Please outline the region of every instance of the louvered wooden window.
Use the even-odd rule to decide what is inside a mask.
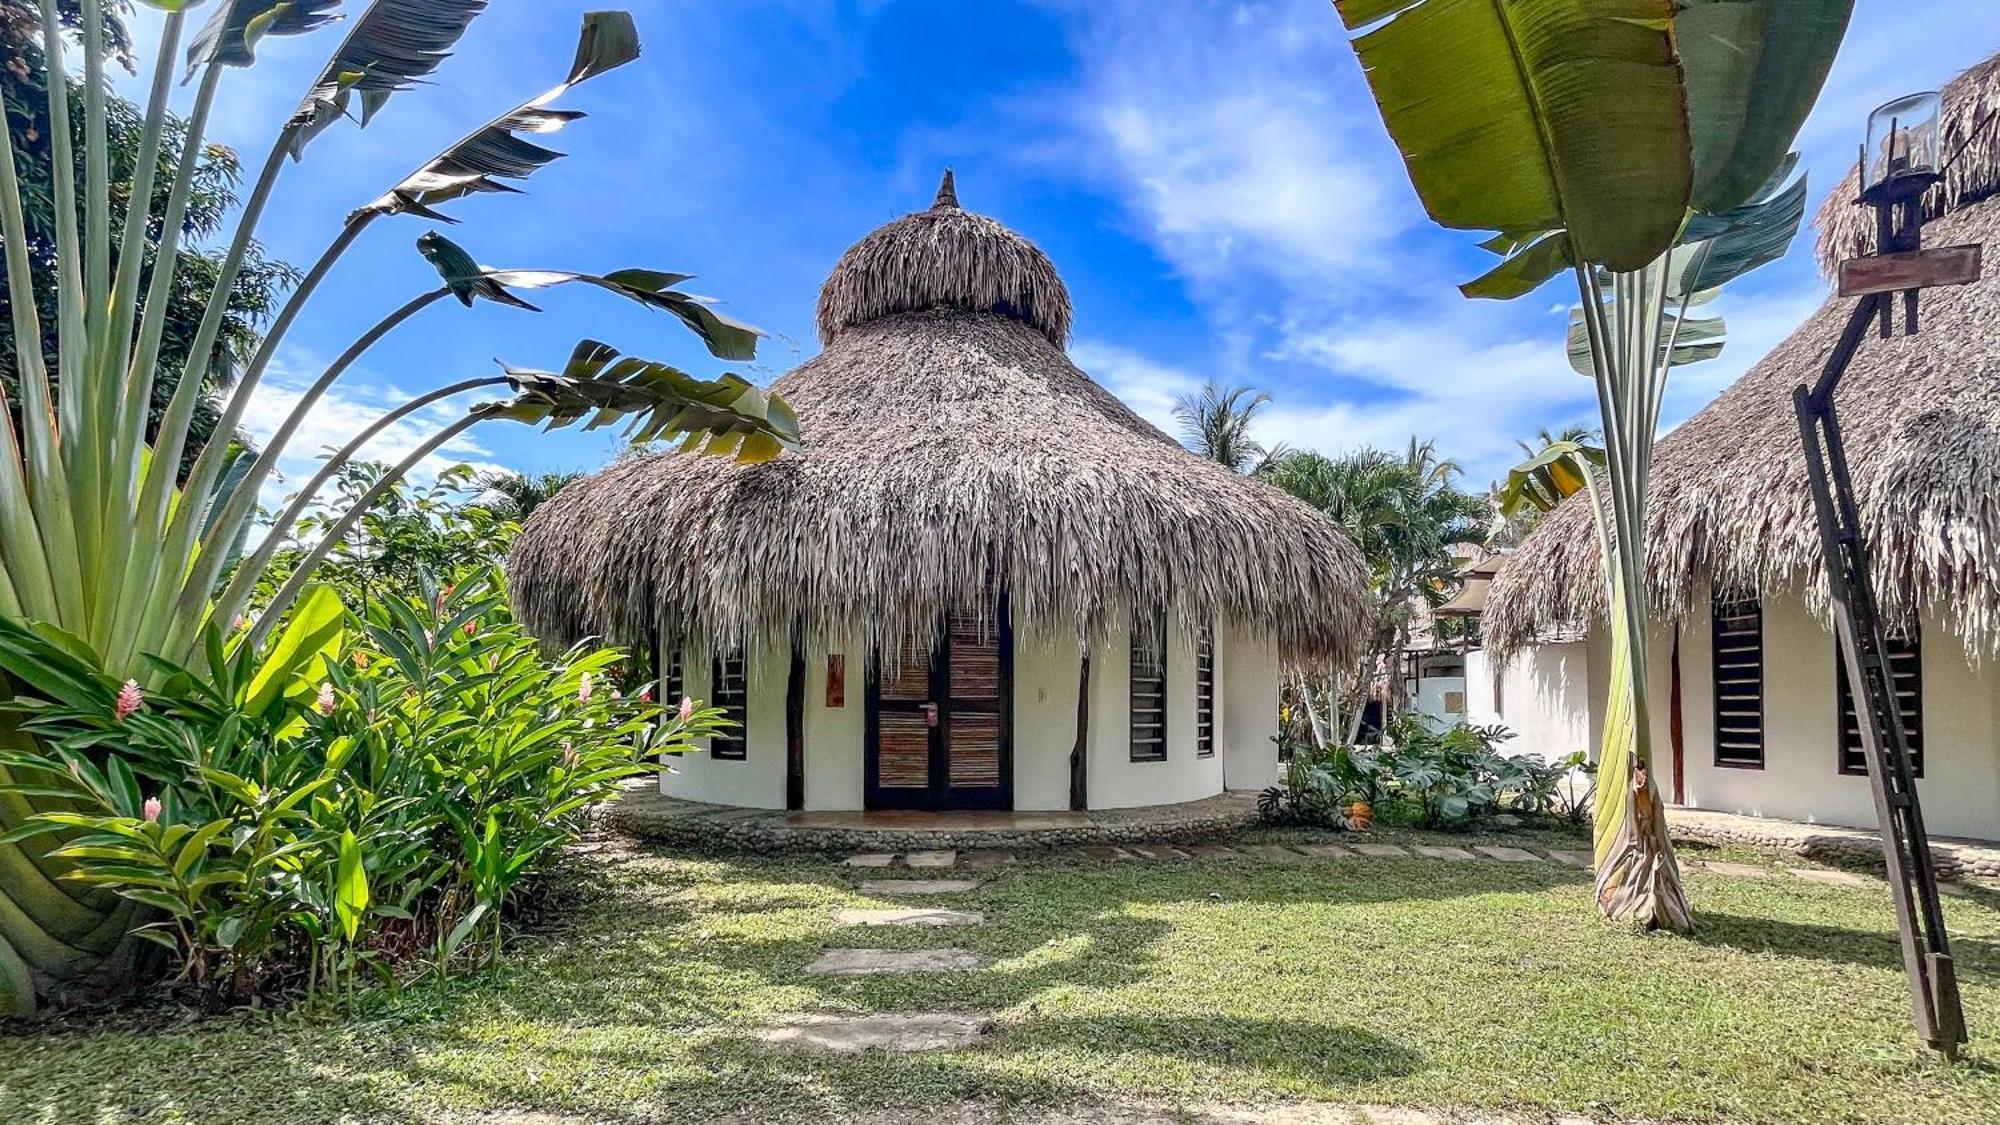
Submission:
[[[1205,630],[1198,642],[1195,665],[1196,709],[1196,757],[1209,758],[1214,757],[1216,744],[1214,707],[1215,697],[1215,673],[1213,634]]]
[[[711,693],[706,705],[722,710],[722,718],[730,725],[711,738],[710,753],[713,759],[739,761],[747,760],[747,672],[745,659],[740,655],[716,658],[712,666]]]
[[[1167,729],[1167,661],[1165,615],[1161,611],[1148,623],[1134,617],[1131,640],[1130,701],[1130,757],[1133,762],[1164,762],[1168,756]]]
[[[662,670],[663,686],[663,694],[660,701],[662,706],[669,710],[676,709],[682,699],[686,697],[684,668],[682,652],[677,646],[666,657],[665,665]]]
[[[1886,653],[1902,719],[1913,772],[1920,778],[1923,774],[1922,673],[1919,634],[1913,625],[1907,634],[1891,634],[1887,639]],[[1851,695],[1844,656],[1836,643],[1835,664],[1840,728],[1839,773],[1864,777],[1869,770],[1862,740],[1857,712]]]
[[[1754,597],[1747,599],[1717,595],[1712,602],[1712,656],[1715,715],[1715,765],[1724,767],[1761,769],[1764,765],[1763,656],[1761,605]]]

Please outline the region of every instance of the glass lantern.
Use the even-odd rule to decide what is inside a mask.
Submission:
[[[1926,190],[1941,177],[1942,155],[1941,99],[1937,92],[1923,92],[1898,98],[1875,109],[1869,117],[1862,164],[1862,197],[1871,204],[1912,196]]]

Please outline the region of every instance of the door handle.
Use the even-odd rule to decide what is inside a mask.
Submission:
[[[934,728],[939,725],[939,705],[935,702],[926,702],[923,706],[928,727]]]

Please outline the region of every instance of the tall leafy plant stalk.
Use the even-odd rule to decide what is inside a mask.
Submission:
[[[1683,932],[1693,928],[1651,766],[1644,524],[1652,448],[1666,379],[1700,286],[1685,290],[1674,318],[1666,319],[1674,266],[1671,250],[1695,225],[1732,215],[1773,179],[1822,84],[1852,11],[1849,0],[1337,0],[1387,125],[1431,216],[1445,226],[1500,232],[1484,245],[1504,256],[1502,264],[1463,288],[1469,297],[1518,298],[1565,271],[1576,279],[1581,305],[1576,318],[1587,347],[1605,441],[1604,552],[1614,661],[1594,825],[1598,905],[1611,917]]]
[[[210,442],[179,477],[203,380],[181,378],[150,445],[145,441],[187,208],[226,71],[251,65],[264,38],[317,31],[339,14],[340,0],[218,0],[191,39],[187,20],[202,0],[141,0],[166,14],[122,226],[113,224],[102,39],[104,0],[78,0],[84,73],[83,122],[72,123],[68,98],[49,98],[55,226],[55,308],[39,308],[10,131],[0,128],[0,231],[18,360],[21,427],[0,423],[0,616],[57,629],[115,678],[157,683],[161,666],[191,663],[210,624],[231,621],[245,605],[275,545],[239,561],[236,548],[256,515],[256,498],[305,414],[372,345],[446,297],[534,308],[512,291],[576,282],[603,289],[676,316],[721,360],[751,359],[759,334],[677,288],[688,276],[644,269],[598,275],[491,269],[435,234],[419,241],[442,283],[391,313],[336,360],[254,459],[226,442]],[[383,476],[386,489],[457,432],[486,419],[506,418],[550,428],[627,422],[639,440],[685,435],[685,447],[747,460],[774,458],[797,441],[790,408],[733,374],[709,381],[586,340],[557,373],[510,367],[454,389],[503,388],[507,397],[475,406]],[[217,432],[233,433],[292,327],[345,254],[377,221],[406,213],[450,223],[440,208],[470,193],[505,192],[561,155],[527,138],[556,131],[582,115],[556,104],[573,87],[633,62],[640,46],[628,13],[588,13],[565,80],[485,124],[355,211],[281,307],[223,409]],[[343,40],[272,144],[221,261],[186,363],[206,371],[220,343],[231,293],[283,171],[320,133],[349,118],[364,126],[397,94],[432,74],[487,0],[377,0],[356,13]],[[33,840],[0,847],[0,1008],[26,1008],[38,989],[96,965],[121,937],[102,900],[61,886],[65,865]],[[39,0],[49,89],[66,89],[65,32],[57,0]],[[257,643],[302,592],[331,543],[322,543],[289,578],[247,639]],[[186,37],[186,77],[196,85],[179,152],[166,145],[167,101]],[[11,828],[35,809],[0,804],[0,828]],[[58,343],[54,380],[41,343],[48,322]],[[1,686],[32,696],[55,688],[17,681]],[[268,545],[284,540],[295,510],[269,531]],[[326,531],[337,539],[360,517],[354,510]],[[148,231],[159,267],[146,275]]]

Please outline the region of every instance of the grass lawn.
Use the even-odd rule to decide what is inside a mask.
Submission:
[[[1946,900],[1975,1039],[1965,1062],[1948,1065],[1915,1044],[1886,889],[1689,874],[1700,931],[1693,939],[1638,935],[1597,920],[1584,873],[1550,864],[1416,860],[1219,860],[1149,867],[1048,860],[1021,865],[947,905],[986,913],[976,928],[842,930],[834,909],[869,903],[853,889],[864,875],[827,860],[690,860],[629,851],[620,844],[579,861],[584,898],[560,930],[526,938],[502,971],[343,1025],[269,1014],[155,1026],[122,1021],[0,1038],[0,1123],[523,1119],[515,1110],[608,1121],[802,1120],[882,1105],[941,1108],[973,1098],[1013,1103],[1125,1098],[1164,1103],[1313,1100],[1694,1121],[1972,1123],[1999,1122],[2000,898],[1985,892]],[[827,1056],[776,1051],[743,1032],[780,1013],[934,1010],[987,1011],[997,1023],[981,1048],[934,1055]],[[808,978],[801,970],[827,947],[963,947],[996,959],[986,972],[907,978]],[[1545,848],[1574,842],[1522,833],[1512,841]],[[1757,862],[1753,852],[1682,851]]]

